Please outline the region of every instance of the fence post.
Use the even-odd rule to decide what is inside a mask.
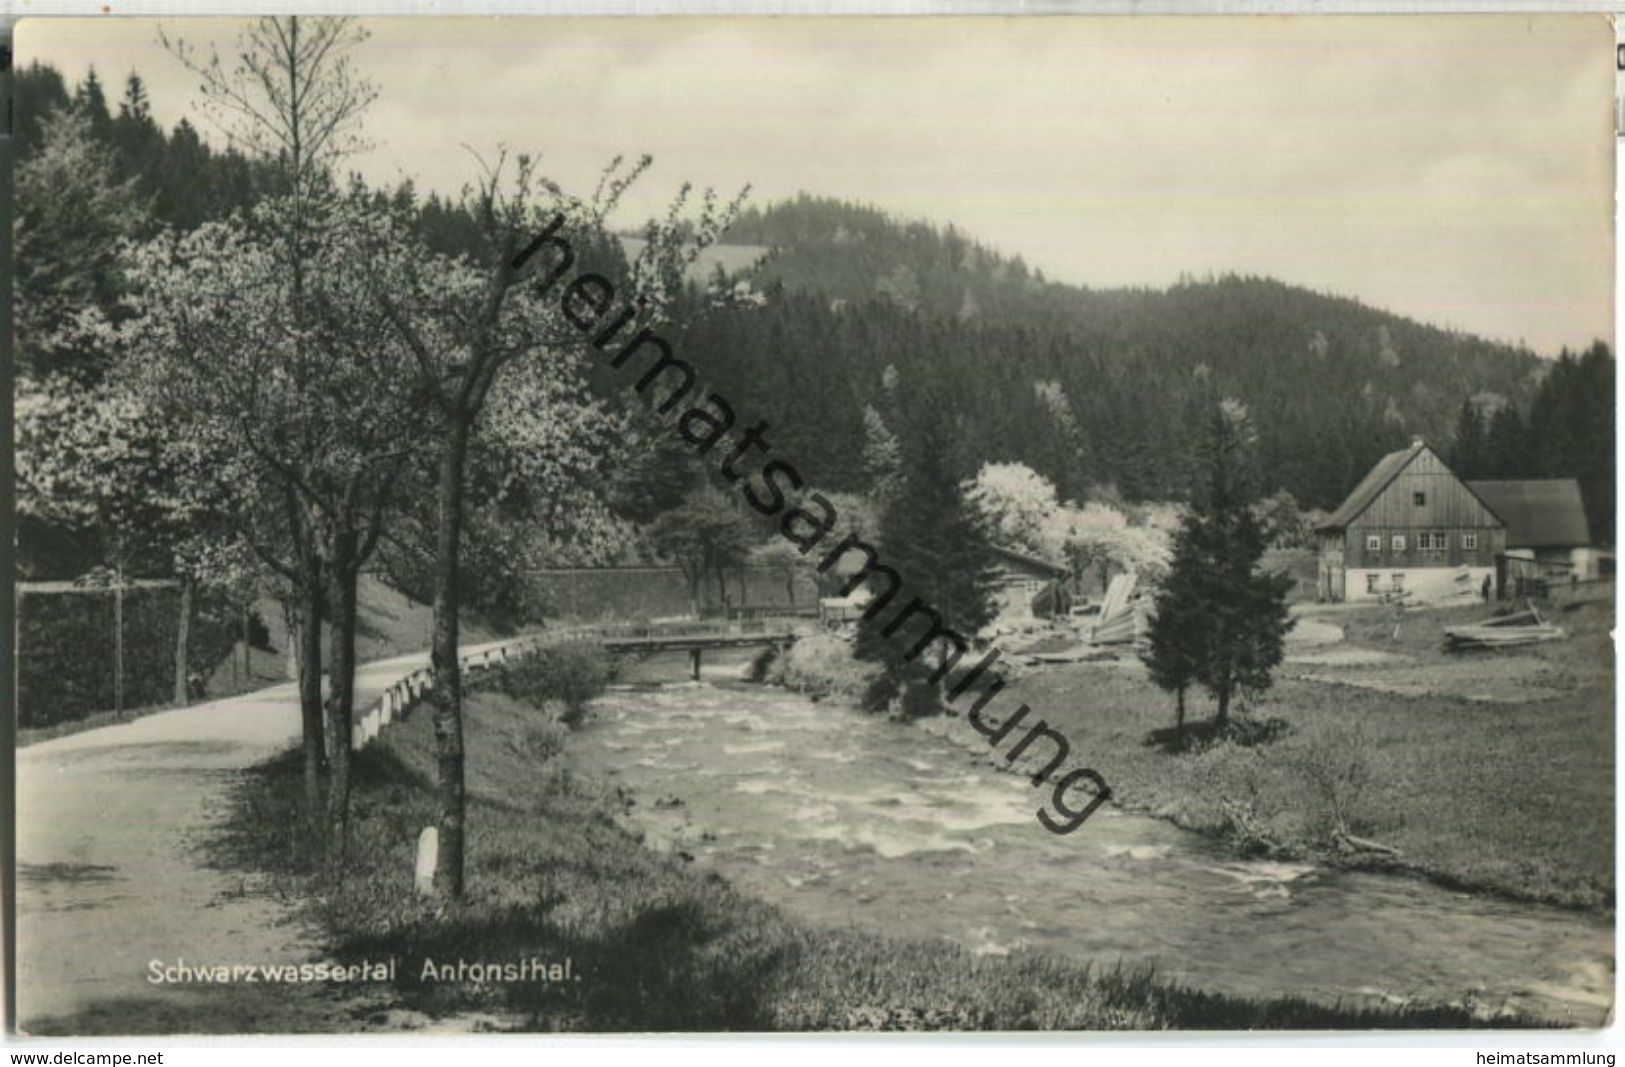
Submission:
[[[121,571],[115,575],[114,598],[115,659],[114,668],[114,709],[116,718],[123,718],[123,667],[124,663],[123,646],[123,576]]]
[[[416,892],[421,896],[432,896],[434,874],[437,863],[438,845],[438,832],[436,827],[431,826],[423,829],[417,842],[414,882]]]

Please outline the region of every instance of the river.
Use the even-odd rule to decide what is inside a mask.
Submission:
[[[1488,1011],[1509,1007],[1566,1025],[1594,1026],[1604,1021],[1613,990],[1613,928],[1609,918],[1455,892],[1417,879],[1325,869],[1309,864],[1238,860],[1203,837],[1151,818],[1104,808],[1071,836],[1050,835],[1033,818],[1040,801],[1025,780],[996,771],[962,748],[924,730],[772,688],[737,682],[738,665],[708,665],[704,681],[619,686],[599,699],[573,750],[586,769],[630,787],[638,801],[630,818],[659,847],[682,850],[747,892],[772,901],[804,920],[924,939],[947,938],[981,955],[1037,950],[1100,966],[1154,964],[1160,976],[1211,991],[1257,996],[1293,994],[1346,1003],[1469,1000]]]

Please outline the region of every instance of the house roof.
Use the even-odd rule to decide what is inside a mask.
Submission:
[[[1507,544],[1509,548],[1568,547],[1590,544],[1590,534],[1578,483],[1573,479],[1471,481],[1466,484],[1507,524]]]
[[[1334,530],[1343,528],[1359,517],[1401,471],[1428,446],[1418,437],[1406,448],[1387,454],[1372,468],[1343,502],[1317,526],[1316,530]]]
[[[1053,577],[1060,577],[1069,573],[1068,568],[1028,554],[1018,549],[1006,546],[992,545],[993,552],[1011,562],[1030,570],[1035,570]]]

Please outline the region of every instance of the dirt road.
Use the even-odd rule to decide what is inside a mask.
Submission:
[[[149,982],[153,964],[289,964],[314,959],[315,945],[310,933],[294,925],[285,909],[233,874],[206,868],[200,845],[225,812],[231,786],[246,769],[298,742],[300,723],[296,689],[291,684],[40,743],[17,751],[17,948],[18,1018],[25,1033],[33,1020],[109,1012],[127,1020],[149,1010],[157,1016],[183,1019],[214,991],[205,986]],[[362,708],[394,681],[427,662],[426,652],[367,664],[357,672],[357,705]],[[250,988],[269,1009],[271,986]]]

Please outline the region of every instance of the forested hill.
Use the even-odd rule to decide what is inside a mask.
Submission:
[[[1306,506],[1333,507],[1377,457],[1419,434],[1448,448],[1464,400],[1473,396],[1489,411],[1505,402],[1525,408],[1549,364],[1524,351],[1425,325],[1344,299],[1262,278],[1229,276],[1159,289],[1087,289],[1048,281],[1017,257],[1002,256],[950,227],[894,220],[874,208],[807,196],[745,213],[730,230],[727,240],[774,250],[758,271],[759,283],[777,295],[766,308],[732,314],[695,332],[708,368],[775,420],[829,482],[844,489],[862,483],[863,406],[876,400],[886,366],[895,366],[903,389],[913,375],[941,375],[974,414],[966,451],[976,459],[1025,461],[1077,498],[1106,483],[1133,499],[1178,496],[1188,483],[1192,407],[1217,394],[1239,397],[1255,416],[1269,488],[1286,488]]]
[[[1378,457],[1418,433],[1449,449],[1464,399],[1475,398],[1485,416],[1504,406],[1527,412],[1547,363],[1523,351],[1420,324],[1344,299],[1260,278],[1228,277],[1155,289],[1096,290],[1050,282],[1016,256],[1002,255],[947,225],[899,221],[874,208],[806,195],[790,202],[747,209],[707,261],[735,271],[771,248],[754,273],[771,298],[710,315],[683,333],[686,352],[745,411],[774,424],[776,446],[830,489],[867,490],[865,408],[883,410],[882,381],[894,367],[899,389],[932,375],[964,409],[963,462],[1019,460],[1050,478],[1065,496],[1079,501],[1109,485],[1131,500],[1178,498],[1189,485],[1196,412],[1218,395],[1245,401],[1259,430],[1266,490],[1287,489],[1305,506],[1333,507]],[[185,121],[166,133],[153,121],[139,77],[108,93],[93,75],[70,89],[56,70],[36,64],[15,75],[18,168],[43,150],[46,115],[71,106],[144,208],[146,224],[187,228],[246,204],[271,185],[270,171],[232,151],[211,149]],[[444,199],[418,196],[409,184],[377,194],[417,209],[426,238],[450,252],[472,241],[473,219]],[[50,274],[78,245],[38,247],[25,271]],[[68,137],[54,151],[74,150]]]

